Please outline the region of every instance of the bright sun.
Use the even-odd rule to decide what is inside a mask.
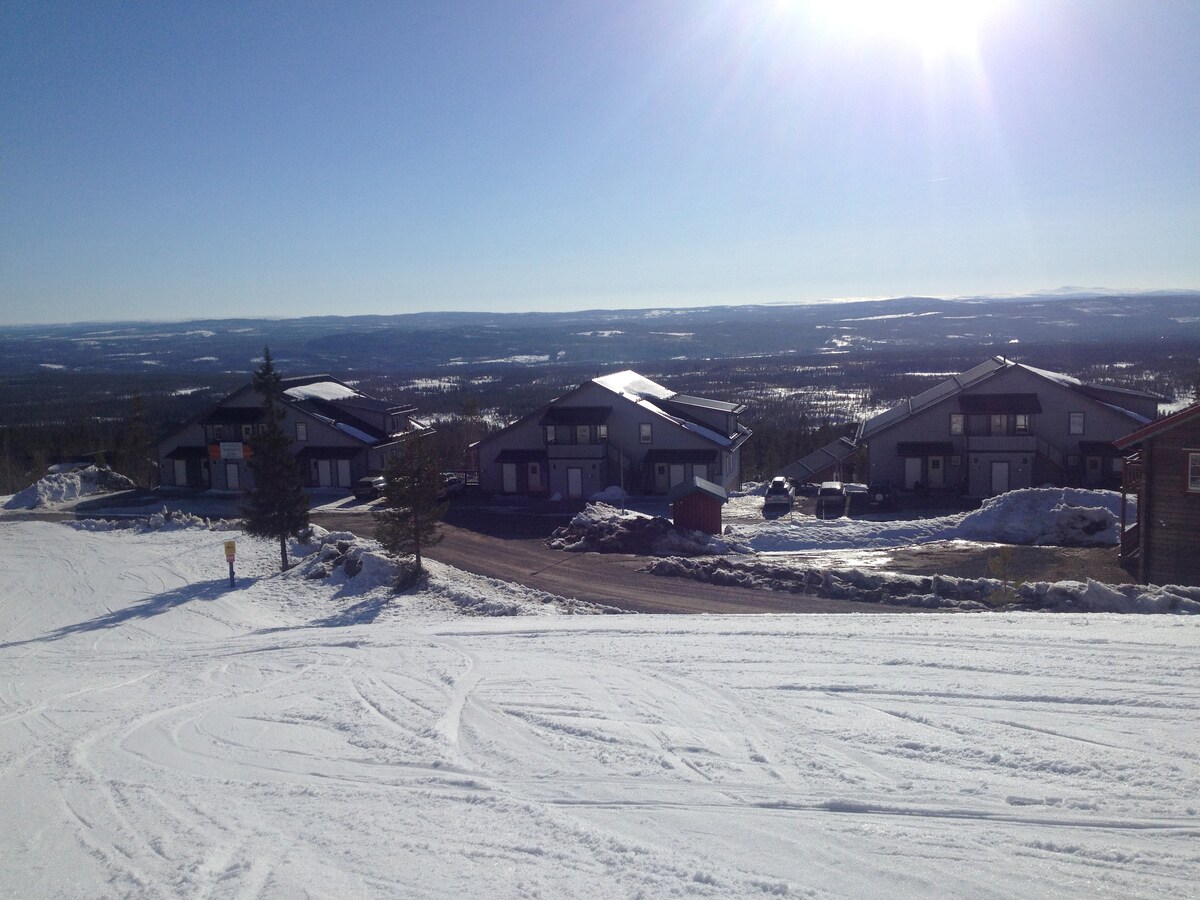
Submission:
[[[972,55],[976,52],[979,34],[986,21],[1000,4],[1000,0],[822,0],[813,4],[832,30],[848,35],[901,42],[920,49],[930,58],[955,54]]]

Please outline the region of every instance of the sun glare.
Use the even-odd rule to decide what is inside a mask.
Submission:
[[[980,32],[999,4],[999,0],[818,0],[814,5],[831,29],[848,37],[857,37],[900,42],[920,50],[928,57],[936,58],[951,55],[974,56]]]

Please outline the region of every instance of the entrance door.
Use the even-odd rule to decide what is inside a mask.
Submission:
[[[1010,463],[1006,461],[1001,462],[993,461],[991,464],[991,494],[996,495],[1004,493],[1009,490],[1009,485]]]
[[[226,462],[226,486],[228,490],[240,490],[240,466],[236,463]]]
[[[502,491],[505,493],[517,493],[517,471],[515,463],[502,463]]]
[[[351,487],[350,466],[350,461],[347,459],[339,459],[337,462],[337,485],[344,487]]]
[[[321,488],[330,486],[332,482],[331,463],[329,459],[318,460],[318,484]]]
[[[187,485],[187,460],[177,459],[174,462],[174,484],[181,487]]]
[[[682,464],[670,464],[670,471],[669,487],[673,487],[684,483],[685,477],[685,466]]]
[[[905,460],[905,471],[904,486],[906,490],[912,490],[917,483],[921,481],[922,471],[922,458],[918,457],[907,457]]]
[[[931,488],[942,488],[944,484],[944,480],[943,457],[930,457],[928,460],[928,486]]]
[[[578,498],[582,497],[582,468],[567,468],[568,486],[568,496],[571,498]]]
[[[528,465],[528,483],[530,492],[542,492],[542,487],[540,463],[531,461]]]

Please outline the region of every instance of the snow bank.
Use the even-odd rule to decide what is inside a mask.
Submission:
[[[422,601],[435,601],[462,613],[479,616],[499,616],[561,614],[595,614],[615,610],[557,596],[523,586],[462,572],[431,560],[424,560],[426,575],[414,580],[413,558],[396,559],[386,554],[377,541],[361,538],[350,532],[331,532],[314,524],[303,541],[291,541],[288,551],[295,564],[284,576],[291,579],[322,582],[338,588],[334,598],[361,597],[383,589],[390,595],[397,585],[412,585],[403,592],[405,596],[419,595]]]
[[[711,584],[778,591],[868,603],[966,611],[1027,611],[1200,614],[1200,587],[1173,586],[1109,585],[1090,580],[1078,581],[1015,583],[989,578],[961,578],[941,575],[921,576],[843,568],[790,567],[761,562],[740,562],[724,559],[688,559],[673,558],[653,561],[645,570],[657,575],[689,578]]]
[[[1119,542],[1119,525],[1120,494],[1112,491],[1090,490],[1066,488],[1036,488],[1013,491],[984,501],[980,509],[966,514],[958,525],[957,538],[991,541],[1002,543],[1073,546],[1099,546],[1114,545]]]
[[[86,496],[134,489],[136,484],[132,480],[109,469],[93,465],[68,471],[51,471],[36,483],[12,496],[3,506],[7,509],[29,509],[42,508],[79,499]]]
[[[679,528],[665,518],[627,510],[619,510],[605,503],[590,503],[565,526],[554,531],[546,544],[556,550],[641,554],[657,556],[691,556],[729,553],[739,549],[728,541],[700,532]]]
[[[832,548],[880,548],[942,540],[969,540],[1001,543],[1069,546],[1110,546],[1119,543],[1120,494],[1110,491],[1055,488],[1037,488],[1012,491],[984,501],[979,510],[926,519],[890,520],[844,518],[825,520],[795,516],[746,525],[729,525],[725,536],[760,553]]]
[[[164,506],[162,510],[144,518],[111,520],[107,519],[86,519],[64,522],[67,526],[79,530],[96,532],[129,530],[143,532],[197,529],[212,531],[240,531],[240,524],[223,519],[210,519],[176,510],[171,510]]]

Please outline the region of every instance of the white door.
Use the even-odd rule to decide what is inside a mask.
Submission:
[[[993,461],[991,464],[991,494],[996,495],[1004,493],[1009,490],[1009,461],[999,462]]]
[[[350,466],[350,461],[347,459],[339,459],[337,462],[337,485],[344,487],[351,487]]]
[[[177,486],[187,486],[187,465],[186,460],[180,460],[174,460],[174,484]]]
[[[331,465],[330,461],[326,459],[318,460],[318,485],[321,487],[327,487],[331,485],[332,481]]]
[[[578,468],[567,468],[568,484],[568,496],[572,498],[578,498],[582,497],[582,469]]]
[[[905,460],[905,471],[904,486],[906,490],[912,490],[915,484],[921,481],[922,469],[922,458],[918,457],[907,457]]]
[[[530,492],[540,492],[542,489],[540,463],[531,461],[528,465],[528,483]]]
[[[670,464],[670,475],[669,486],[672,487],[684,483],[685,479],[685,466],[681,464]]]
[[[502,466],[502,489],[504,493],[517,493],[517,471],[515,463],[504,463]]]
[[[226,486],[228,490],[240,490],[240,466],[236,463],[226,462]]]
[[[943,457],[930,457],[928,460],[928,486],[932,488],[941,488],[944,484],[944,480]]]

